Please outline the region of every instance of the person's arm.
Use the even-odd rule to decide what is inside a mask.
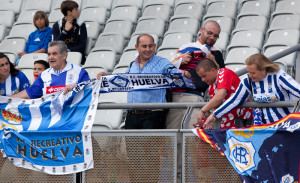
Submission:
[[[60,31],[60,29],[58,25],[58,22],[56,22],[53,26],[53,31],[52,29],[53,36],[53,40],[59,40],[64,41],[66,38],[67,33],[64,31]]]
[[[30,83],[28,79],[24,73],[22,72],[20,72],[17,77],[19,78],[20,82],[19,87],[20,91],[24,90],[29,87],[30,87]]]
[[[77,52],[84,53],[86,45],[87,39],[87,32],[85,23],[83,23],[80,27],[80,39],[78,40],[79,42],[76,46],[72,46],[70,49],[69,47],[70,51],[75,52]]]
[[[16,94],[10,96],[8,97],[14,98],[29,99],[30,99],[29,95],[27,94],[26,90],[24,90]]]
[[[300,84],[294,80],[291,76],[284,72],[282,72],[279,77],[279,83],[282,87],[283,88],[287,91],[291,93],[293,95],[300,98]]]
[[[201,126],[202,119],[206,113],[212,109],[214,109],[221,105],[222,104],[224,99],[227,94],[227,89],[223,88],[219,89],[218,88],[217,92],[211,100],[202,108],[201,108],[199,113],[197,117],[197,124],[200,124]]]

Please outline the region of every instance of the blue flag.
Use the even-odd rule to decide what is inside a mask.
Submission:
[[[193,132],[203,140],[210,144],[214,148],[222,155],[225,156],[240,176],[243,182],[250,183],[254,182],[265,183],[265,182],[286,183],[299,182],[299,176],[300,168],[299,170],[300,158],[300,113],[293,113],[278,121],[269,124],[261,125],[256,125],[246,128],[222,130],[212,130],[194,129]]]

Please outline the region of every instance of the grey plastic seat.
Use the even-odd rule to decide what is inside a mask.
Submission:
[[[98,37],[101,30],[101,27],[99,23],[98,22],[86,21],[85,21],[87,32],[87,36],[91,38],[92,40],[96,40]]]
[[[163,41],[161,45],[158,50],[172,48],[176,47],[178,48],[184,44],[188,43],[193,41],[193,35],[190,33],[169,33],[164,36]]]
[[[133,50],[137,49],[135,47],[137,39],[138,36],[142,34],[132,34],[132,35],[125,49],[124,48],[124,52],[128,51],[129,50]],[[154,43],[157,45],[158,45],[159,41],[159,39],[157,35],[155,34],[150,34],[154,39]],[[156,47],[157,50],[157,46]]]
[[[213,20],[217,22],[220,26],[221,27],[221,31],[227,33],[229,35],[230,35],[233,27],[234,27],[234,23],[233,19],[232,19],[228,17],[210,17],[206,19],[205,20],[203,24],[203,26],[205,22],[209,20]]]
[[[123,111],[124,110],[119,109],[115,109],[109,110],[105,109],[97,109],[96,116],[95,114],[95,119],[93,124],[92,131],[103,130],[108,130],[119,129],[120,126],[122,121]]]
[[[111,72],[116,64],[116,53],[113,49],[109,48],[93,48],[91,52],[88,56],[86,60],[86,62],[92,59],[93,60],[97,61],[98,65],[99,66],[107,69],[108,72]]]
[[[33,18],[37,10],[28,10],[26,11],[22,11],[19,16],[19,17],[16,22],[16,24],[22,24],[26,23],[33,24],[34,22],[33,23]]]
[[[168,59],[171,63],[173,59],[176,54],[176,53],[178,49],[162,49],[158,51],[157,54],[157,55],[167,59]]]
[[[15,52],[17,56],[17,53],[24,51],[26,43],[26,39],[24,38],[7,38],[3,40],[0,44],[0,49],[3,50],[8,50],[12,52]]]
[[[36,26],[35,28],[34,24],[15,24],[12,28],[8,36],[6,37],[9,38],[23,38],[27,40],[29,35],[31,35],[29,34],[36,30]]]
[[[271,22],[270,26],[267,32],[269,35],[272,31],[276,30],[285,29],[293,29],[300,30],[300,15],[288,14],[281,14],[283,15],[278,15],[274,17],[273,18]]]
[[[103,7],[107,9],[108,10],[110,10],[111,9],[113,0],[85,0],[83,4],[82,5],[82,9],[89,8]]]
[[[123,36],[119,34],[107,34],[103,33],[101,34],[100,34],[95,44],[94,48],[109,47],[113,49],[114,49],[117,54],[121,54],[123,51],[125,43],[125,40]]]
[[[257,0],[255,1],[247,1],[243,3],[240,11],[238,15],[238,19],[242,17],[243,16],[257,15],[262,16],[268,17],[270,16],[271,8],[271,2],[266,0]]]
[[[143,0],[124,0],[126,1],[122,0],[114,0],[112,5],[112,9],[117,8],[115,7],[130,6],[135,6],[139,8],[141,10],[143,7]]]
[[[235,72],[239,71],[238,70],[246,68],[246,64],[244,63],[239,63],[241,62],[237,63],[232,62],[230,63],[225,63],[225,67]],[[241,76],[239,76],[240,80],[243,80],[246,76],[247,78],[247,74],[248,73],[244,74]]]
[[[2,24],[0,24],[0,42],[5,38],[6,34],[6,26]]]
[[[49,15],[48,18],[50,23],[54,23],[53,24],[57,21],[63,18],[65,16],[61,13],[60,9],[54,9],[56,10],[52,10]]]
[[[242,47],[244,48],[234,48],[229,51],[227,55],[225,60],[225,64],[232,63],[241,63],[245,64],[245,60],[250,56],[257,53],[261,53],[260,52],[257,48]]]
[[[68,52],[67,58],[66,60],[71,63],[73,64],[77,64],[75,65],[81,66],[81,64],[82,54],[79,52]]]
[[[11,29],[11,28],[13,25],[14,21],[15,22],[14,18],[15,20],[15,15],[14,11],[10,10],[4,11],[5,10],[1,10],[0,13],[0,24],[2,24],[6,26],[6,28]]]
[[[175,0],[175,8],[180,5],[183,4],[201,4],[203,7],[206,6],[207,2],[207,0]]]
[[[240,31],[255,30],[262,31],[260,32],[265,33],[268,22],[268,19],[264,16],[244,16],[240,18],[237,23],[234,30],[232,31],[232,35],[233,34]]]
[[[127,67],[120,67],[115,69],[114,69],[112,73],[113,74],[125,73],[127,71]]]
[[[129,50],[131,51],[127,51],[122,54],[120,58],[119,62],[114,68],[114,70],[119,69],[117,68],[125,67],[127,68],[130,64],[133,61],[138,57],[139,53],[138,54],[137,50]]]
[[[269,57],[278,53],[284,50],[289,48],[289,46],[272,46],[268,47],[265,51],[264,49],[264,55],[268,57]],[[288,67],[292,67],[295,66],[296,55],[295,51],[294,53],[292,53],[288,55],[277,60],[276,61],[276,62],[280,62],[285,63]]]
[[[112,9],[110,18],[108,19],[111,20],[129,20],[133,23],[136,23],[139,15],[139,10],[137,6],[119,6]]]
[[[31,0],[26,2],[23,9],[21,10],[23,11],[34,10],[38,10],[43,11],[48,14],[51,10],[51,6],[52,0]]]
[[[170,33],[179,32],[187,32],[192,34],[196,36],[196,35],[199,30],[199,25],[200,27],[199,21],[198,19],[189,17],[173,16],[171,19],[169,27],[167,32],[166,33],[166,34]]]
[[[0,52],[3,53],[8,56],[9,59],[11,63],[15,65],[17,56],[17,52],[13,51],[15,50],[0,49]]]
[[[141,17],[138,22],[136,26],[136,28],[134,34],[139,34],[143,33],[154,34],[159,35],[157,36],[162,37],[164,33],[165,27],[165,23],[163,19],[152,17],[154,18],[145,18]]]
[[[43,60],[48,61],[48,57],[47,53],[29,53],[31,54],[26,54],[21,57],[18,65],[18,68],[23,69],[33,69],[34,67],[34,62],[38,60]]]
[[[161,4],[163,1],[163,3],[168,5],[169,6],[173,8],[175,3],[175,0],[163,0],[165,1],[157,0],[144,0],[143,7],[145,7],[152,4]]]
[[[19,14],[21,12],[22,0],[1,0],[1,2],[0,11],[5,10],[5,11],[12,10],[15,14]]]
[[[300,15],[300,2],[296,0],[284,0],[279,1],[276,1],[274,13],[273,11],[272,16],[273,17],[280,14],[295,14]]]
[[[234,1],[222,1],[220,2],[214,2],[209,5],[207,9],[206,15],[204,16],[204,20],[210,17],[222,17],[222,16],[226,17],[230,17],[231,19],[235,19],[237,12],[237,3]]]
[[[262,48],[263,43],[264,39],[264,35],[262,32],[254,30],[255,31],[241,31],[236,33],[232,36],[231,41],[228,47],[227,46],[227,51],[228,51],[233,48],[240,47],[253,47],[258,49],[261,50]]]
[[[174,16],[190,16],[199,20],[201,20],[204,12],[204,8],[202,3],[193,3],[188,1],[185,3],[183,2],[176,5],[174,13]]]
[[[106,22],[106,15],[107,9],[103,7],[97,7],[93,8],[86,8],[82,10],[80,14],[79,19],[83,21],[90,21],[97,22],[101,25],[104,25]]]
[[[169,5],[165,4],[152,4],[145,6],[143,9],[142,17],[156,17],[161,19],[165,21],[166,22],[168,22],[170,18],[171,8]]]
[[[119,34],[128,39],[131,35],[133,27],[132,22],[128,20],[112,20],[107,22],[104,28],[103,33],[112,34]]]
[[[270,33],[268,38],[266,42],[263,47],[264,49],[264,51],[267,47],[274,46],[293,46],[299,43],[299,39],[300,33],[299,35],[299,30],[292,29],[289,29],[285,30],[279,30],[273,31]]]
[[[218,49],[222,52],[225,52],[229,42],[229,35],[225,32],[220,32],[219,38],[214,45],[214,47]]]

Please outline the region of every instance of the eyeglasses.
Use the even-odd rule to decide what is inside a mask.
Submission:
[[[203,28],[208,35],[211,36],[212,36],[217,39],[219,38],[219,35],[212,33],[214,32],[208,31],[204,28]]]
[[[3,64],[0,64],[0,67],[4,67],[5,65],[9,65],[9,62],[7,62]]]

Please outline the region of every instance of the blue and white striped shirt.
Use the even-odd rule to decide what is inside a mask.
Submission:
[[[232,110],[236,107],[242,104],[253,94],[253,100],[257,102],[271,103],[277,101],[295,101],[294,96],[300,97],[300,84],[295,81],[292,77],[282,70],[280,69],[279,71],[272,73],[267,73],[267,76],[262,80],[258,82],[254,82],[250,79],[251,84],[252,82],[252,94],[251,92],[249,82],[249,77],[246,77],[240,84],[234,95],[232,96],[215,111],[214,113],[217,118],[220,118],[224,115]],[[282,108],[262,108],[262,118],[264,123],[268,123],[276,121],[284,117],[293,111],[293,107],[284,107]]]
[[[27,78],[23,72],[19,72],[16,76],[12,76],[10,73],[7,79],[6,79],[4,83],[1,83],[0,81],[0,95],[3,96],[10,96],[19,92],[29,87],[30,85],[28,78]]]
[[[130,73],[137,74],[135,73],[146,74],[151,74],[172,73],[176,73],[181,71],[178,69],[168,60],[159,56],[154,55],[151,59],[146,62],[144,66],[140,69],[139,68],[139,64],[140,62],[139,57],[129,66],[126,72],[126,73]],[[152,89],[154,90],[140,91],[136,91],[128,92],[128,96],[127,97],[128,103],[162,103],[166,102],[166,98],[165,97],[166,93],[166,89]]]

